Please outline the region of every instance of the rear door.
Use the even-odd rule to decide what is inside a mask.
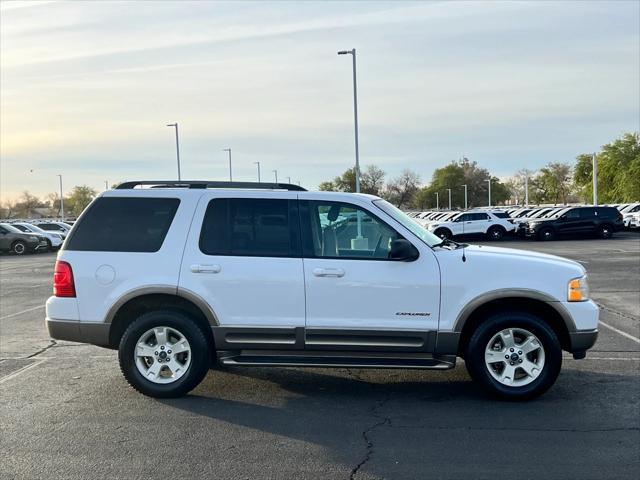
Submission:
[[[206,301],[215,313],[220,326],[287,327],[304,327],[305,318],[303,262],[301,258],[299,224],[296,194],[287,192],[269,192],[266,198],[264,192],[206,192],[200,200],[193,219],[181,267],[179,288],[197,295]]]

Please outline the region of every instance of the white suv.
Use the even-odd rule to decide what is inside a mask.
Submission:
[[[247,366],[288,366],[450,369],[462,357],[471,376],[493,394],[512,399],[527,399],[541,394],[555,382],[561,367],[563,349],[582,359],[597,339],[598,307],[589,298],[585,269],[577,262],[538,253],[491,247],[465,246],[432,235],[392,205],[374,196],[343,193],[309,192],[294,185],[215,182],[128,182],[99,196],[79,218],[58,256],[54,277],[54,295],[47,300],[46,323],[52,338],[85,342],[119,350],[120,367],[128,382],[141,393],[162,398],[183,395],[198,385],[212,364]]]
[[[456,216],[446,218],[445,222],[435,221],[427,224],[426,228],[440,238],[447,239],[461,235],[473,235],[482,234],[493,240],[499,240],[503,238],[506,233],[514,232],[515,228],[514,222],[501,212],[479,211],[470,211],[461,213]]]

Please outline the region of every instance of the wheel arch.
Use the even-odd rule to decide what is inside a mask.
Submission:
[[[154,310],[173,310],[186,314],[196,322],[203,331],[212,349],[214,345],[211,326],[218,325],[217,317],[209,305],[200,297],[192,292],[171,287],[149,287],[129,293],[116,302],[108,312],[105,323],[109,324],[109,347],[117,348],[121,337],[128,326],[143,313]]]
[[[458,317],[454,326],[454,334],[458,337],[457,348],[457,354],[463,356],[469,340],[475,329],[489,314],[502,311],[517,310],[532,313],[541,317],[554,331],[558,337],[563,350],[571,351],[571,333],[576,331],[575,324],[570,314],[558,300],[542,292],[531,290],[504,289],[492,292],[478,297],[467,304]]]

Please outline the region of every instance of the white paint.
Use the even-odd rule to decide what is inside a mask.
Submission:
[[[621,335],[626,338],[630,339],[636,343],[640,344],[640,338],[634,336],[616,328],[602,321],[598,322],[603,326]]]
[[[0,380],[0,384],[2,384],[35,367],[41,364],[47,360],[45,359],[40,359],[31,364],[25,366],[16,371],[9,375],[1,379]]]
[[[10,318],[21,315],[22,314],[37,310],[45,307],[45,305],[40,305],[35,307],[34,307],[17,312],[7,315],[0,317],[0,320],[2,320]]]

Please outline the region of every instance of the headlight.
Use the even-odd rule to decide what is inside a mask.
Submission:
[[[576,302],[585,301],[589,299],[589,289],[587,279],[587,275],[577,278],[571,279],[568,284],[568,289],[567,298],[569,302]]]
[[[35,236],[31,236],[29,237],[30,241],[37,241],[35,242],[39,241],[39,238]]]

